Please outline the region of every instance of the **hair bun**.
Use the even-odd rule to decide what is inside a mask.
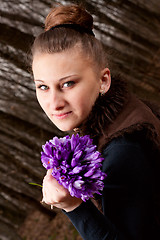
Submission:
[[[90,32],[93,28],[93,18],[82,6],[74,5],[62,6],[64,5],[60,5],[57,7],[53,8],[46,18],[45,23],[45,31],[47,31],[53,27],[62,24],[77,24],[84,28],[88,29]]]

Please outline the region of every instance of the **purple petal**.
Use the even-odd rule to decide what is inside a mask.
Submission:
[[[90,177],[92,174],[93,176],[94,170],[93,168],[91,169],[83,175],[86,177]]]
[[[43,150],[46,155],[51,155],[52,154],[52,150],[49,144],[47,142],[47,144],[42,146]]]
[[[85,167],[81,166],[78,166],[74,167],[72,171],[71,170],[70,174],[75,174],[80,173],[83,169]]]
[[[103,181],[106,176],[106,174],[101,171],[102,163],[103,159],[100,153],[96,150],[96,146],[92,144],[92,140],[88,135],[80,137],[77,133],[77,135],[72,135],[72,137],[68,136],[68,135],[62,138],[55,137],[44,145],[42,146],[43,152],[41,152],[41,159],[43,166],[47,169],[53,168],[52,174],[59,183],[69,190],[71,196],[75,196],[82,199],[84,201],[92,197],[94,193],[100,194],[103,189],[104,185]],[[85,176],[85,181],[82,180]]]
[[[84,184],[84,181],[82,180],[78,180],[74,182],[73,185],[75,188],[80,189],[81,189],[83,184]]]

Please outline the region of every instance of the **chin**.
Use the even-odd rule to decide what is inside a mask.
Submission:
[[[76,123],[72,121],[73,122],[68,122],[68,125],[66,120],[66,122],[64,121],[65,122],[57,121],[57,122],[50,118],[50,119],[52,122],[60,131],[65,132],[73,131],[74,129],[79,127],[80,124],[78,122]]]
[[[73,127],[61,126],[56,125],[56,127],[60,130],[64,132],[72,131],[74,128],[75,127],[71,128]]]

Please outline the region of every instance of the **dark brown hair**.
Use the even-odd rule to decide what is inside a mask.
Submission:
[[[54,8],[53,8],[46,18],[45,23],[45,31],[38,36],[36,38],[32,47],[32,56],[37,53],[55,53],[65,51],[70,49],[74,47],[78,48],[79,47],[83,54],[85,53],[88,58],[92,60],[94,64],[95,64],[102,69],[107,66],[107,61],[106,54],[100,41],[98,40],[92,35],[86,32],[91,32],[93,29],[93,19],[91,15],[81,6],[77,5],[68,5],[66,6],[60,5]],[[87,30],[85,31],[77,31],[76,29],[68,28],[64,26],[53,28],[56,26],[63,24],[75,24]]]

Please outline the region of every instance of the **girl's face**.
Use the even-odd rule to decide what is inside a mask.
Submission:
[[[46,114],[50,119],[60,130],[64,131],[68,131],[80,126],[82,122],[86,119],[90,112],[99,94],[101,87],[102,82],[100,74],[95,73],[93,65],[83,56],[82,56],[78,50],[71,50],[65,52],[52,54],[42,53],[35,54],[32,67],[33,71],[34,79],[36,87],[36,93],[38,101],[42,108]]]

